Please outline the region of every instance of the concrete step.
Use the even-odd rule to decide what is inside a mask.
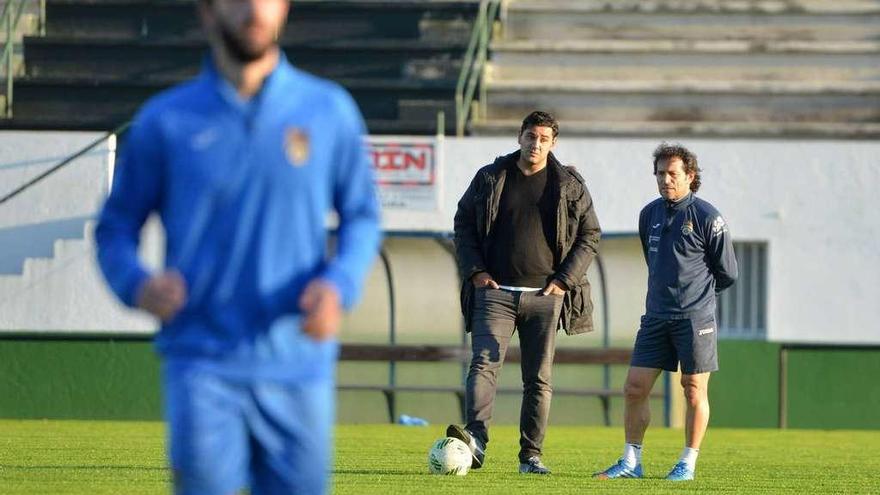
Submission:
[[[0,274],[0,306],[2,306],[3,302],[20,292],[22,277],[18,275]]]
[[[370,135],[420,135],[433,136],[437,132],[436,115],[434,119],[415,120],[393,119],[373,119],[367,120],[367,127]],[[446,123],[446,134],[454,134],[454,119],[450,125],[450,120],[447,116]]]
[[[91,219],[84,224],[83,229],[83,241],[88,245],[95,245],[95,231],[97,224],[97,220]]]
[[[533,78],[540,73],[542,78],[570,80],[595,79],[674,79],[679,78],[737,80],[788,80],[797,81],[808,79],[868,81],[880,79],[880,42],[872,41],[850,42],[790,42],[778,41],[762,43],[737,41],[677,40],[580,40],[576,41],[509,41],[493,43],[491,61],[487,68],[487,75],[491,80]]]
[[[21,276],[0,276],[0,330],[105,331],[137,330],[148,331],[155,328],[155,322],[141,314],[124,309],[110,293],[98,270],[91,245],[74,257],[67,257],[61,260],[48,258],[28,259],[25,264],[25,273]],[[46,309],[51,306],[65,311],[52,311]]]
[[[58,236],[52,242],[51,257],[44,257],[45,250],[37,248],[40,243],[33,228],[19,232],[22,237],[31,237],[32,254],[23,260],[21,273],[0,274],[0,331],[40,330],[59,331],[131,331],[148,332],[155,328],[155,322],[150,318],[123,308],[110,292],[96,264],[94,238],[95,221],[90,218],[73,218],[64,222],[65,230],[55,225],[39,225],[43,230],[55,232]],[[152,216],[147,222],[143,231],[139,256],[148,268],[154,270],[161,266],[164,241],[156,216]],[[68,238],[75,230],[79,233],[78,237]],[[7,246],[1,241],[0,246]]]
[[[27,38],[25,47],[27,52],[27,75],[33,77],[77,77],[110,74],[120,79],[159,80],[170,78],[187,78],[198,72],[207,50],[207,44],[197,40],[83,40],[78,38],[53,36],[44,38]],[[370,39],[366,40],[339,40],[328,42],[291,43],[283,45],[288,57],[298,67],[325,77],[338,78],[365,77],[402,77],[435,79],[442,78],[457,79],[465,47],[462,40],[422,40]]]
[[[444,111],[447,120],[453,117],[455,110],[455,101],[446,99],[440,99],[438,100],[401,100],[399,103],[399,114],[401,118],[413,120],[431,120],[436,121],[437,111]]]
[[[502,31],[504,39],[512,40],[533,39],[686,39],[749,40],[761,41],[778,40],[842,41],[847,40],[873,40],[880,34],[880,15],[868,15],[861,17],[829,16],[817,19],[808,16],[794,15],[781,18],[706,14],[679,15],[665,14],[617,14],[609,13],[580,16],[563,13],[548,13],[540,16],[510,16]]]
[[[23,284],[28,285],[36,283],[50,275],[52,268],[52,258],[41,258],[28,258],[24,260],[22,274]]]
[[[12,52],[12,73],[14,77],[19,77],[25,74],[25,63],[23,46],[19,41],[13,45]],[[9,72],[7,62],[4,58],[0,64],[0,80],[2,80],[2,84],[0,84],[0,91],[5,93],[7,89],[5,84],[7,73]],[[0,41],[0,53],[2,53],[3,42]],[[0,40],[4,38],[0,35]]]
[[[451,134],[455,133],[455,102],[451,99],[439,100],[401,100],[399,103],[399,116],[400,120],[410,122],[424,122],[426,126],[432,125],[436,133],[437,114],[441,111],[444,112],[444,133]]]
[[[745,54],[752,55],[764,53],[785,55],[800,54],[834,55],[873,54],[880,52],[880,41],[874,40],[842,41],[780,40],[759,41],[737,40],[687,39],[682,40],[653,38],[636,40],[594,39],[558,40],[500,40],[492,42],[490,46],[492,53],[506,53],[581,54],[602,53],[619,55],[636,54],[686,53],[719,55]]]
[[[527,12],[538,13],[542,12],[591,13],[611,12],[644,13],[662,13],[666,12],[689,13],[749,14],[753,15],[770,14],[783,15],[795,13],[803,13],[817,15],[840,14],[852,14],[859,15],[880,13],[880,2],[873,0],[738,0],[507,0],[508,15],[517,12]]]
[[[562,120],[638,122],[664,121],[803,122],[880,123],[880,83],[775,82],[679,81],[595,81],[565,82],[540,80],[534,81],[493,82],[487,89],[487,119],[517,119],[535,109],[546,109]]]
[[[14,105],[14,119],[0,122],[0,128],[79,129],[110,129],[130,119],[139,106],[149,97],[177,81],[120,80],[105,77],[101,78],[25,78],[17,81]],[[399,101],[404,100],[426,99],[431,100],[448,99],[452,102],[455,81],[414,81],[398,79],[338,79],[337,81],[349,90],[357,102],[369,125],[371,121],[390,120],[399,120]],[[407,122],[400,122],[399,129],[406,129]]]
[[[284,32],[284,40],[314,41],[372,37],[418,38],[423,28],[441,30],[435,25],[445,20],[455,23],[463,20],[468,23],[476,16],[477,0],[424,2],[416,0],[378,1],[344,0],[297,0]],[[47,0],[47,32],[51,35],[70,35],[93,38],[168,38],[199,39],[203,37],[194,1],[165,1],[143,0],[128,1],[110,0]],[[420,22],[426,19],[433,21],[435,26],[420,26]]]
[[[9,226],[0,229],[0,274],[8,274],[21,275],[24,261],[30,257],[51,257],[56,254],[57,244],[60,239],[79,239],[82,243],[83,229],[88,219],[81,217],[74,217],[29,224]],[[46,208],[48,203],[53,200],[60,200],[67,204],[65,199],[59,194],[52,194],[50,200],[46,197],[38,198],[40,207]],[[92,178],[83,173],[75,174],[78,180],[83,181]],[[66,192],[70,192],[70,188],[63,184],[55,187],[64,188]],[[78,197],[79,201],[86,201],[85,197]],[[72,172],[81,172],[80,169]]]
[[[169,85],[139,81],[126,84],[90,79],[23,78],[16,81],[13,109],[14,113],[13,119],[1,123],[9,128],[57,129],[82,129],[109,130],[131,119],[136,111],[144,101]]]
[[[57,239],[53,244],[53,254],[52,258],[56,264],[65,262],[82,257],[84,255],[90,254],[93,246],[82,239]]]
[[[130,116],[123,121],[111,120],[103,115],[81,116],[72,116],[68,114],[54,113],[41,116],[15,117],[10,119],[0,119],[0,130],[40,130],[53,131],[57,130],[72,131],[107,131],[128,120]],[[436,131],[436,117],[429,120],[407,120],[399,118],[381,118],[374,117],[364,119],[369,135],[434,135]],[[449,122],[449,118],[447,115],[447,133],[452,133],[454,130]]]
[[[563,136],[650,137],[669,139],[690,137],[727,138],[796,138],[827,139],[866,139],[875,140],[880,138],[880,123],[800,122],[696,121],[607,121],[597,120],[591,121],[572,119],[560,121],[560,131]],[[521,119],[510,118],[473,121],[470,126],[471,134],[485,136],[515,136],[520,129]]]
[[[544,92],[574,95],[581,94],[623,94],[648,93],[660,95],[669,94],[703,94],[712,95],[729,94],[763,96],[858,96],[873,97],[880,96],[880,81],[710,81],[680,78],[674,81],[658,80],[602,80],[580,81],[560,81],[543,79],[523,80],[503,80],[490,82],[487,89],[490,94],[494,93],[524,91],[529,92]]]
[[[35,12],[27,12],[29,6],[31,11],[38,7],[35,2],[29,2],[22,13],[18,24],[13,32],[13,40],[18,43],[23,36],[35,34],[39,32],[39,14]],[[7,37],[7,31],[5,23],[0,22],[0,40],[5,41]],[[5,8],[3,4],[0,9]]]
[[[419,25],[420,39],[429,40],[447,40],[451,41],[468,40],[473,28],[473,19],[476,15],[461,16],[454,18],[448,18],[448,16],[438,16],[433,12],[428,12],[425,17],[419,21]]]
[[[802,40],[875,40],[880,34],[880,2],[872,1],[707,1],[703,0],[617,1],[558,1],[513,1],[508,4],[503,31],[504,39],[640,39],[647,38],[672,39]]]
[[[690,56],[675,55],[641,56],[590,55],[568,63],[564,62],[565,57],[551,58],[536,56],[515,57],[515,60],[505,56],[499,57],[485,67],[486,81],[509,80],[527,80],[539,74],[548,79],[566,81],[596,80],[600,81],[623,80],[656,80],[673,81],[681,79],[689,79],[711,81],[798,81],[811,80],[834,81],[880,81],[880,64],[874,63],[875,56],[833,56],[821,61],[814,56],[801,57],[793,56],[786,57],[751,55],[718,57],[706,55]]]

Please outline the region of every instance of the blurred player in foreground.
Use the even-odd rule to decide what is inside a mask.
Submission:
[[[289,10],[288,0],[199,0],[198,9],[211,49],[199,77],[152,98],[136,116],[96,231],[99,263],[111,288],[125,304],[148,311],[163,322],[155,340],[162,362],[165,408],[176,494],[230,494],[249,487],[252,494],[283,493],[317,494],[326,492],[331,463],[337,341],[341,310],[354,304],[380,241],[379,212],[371,173],[362,144],[363,122],[354,102],[341,87],[297,70],[288,63],[277,44]],[[148,273],[137,256],[139,232],[150,212],[158,212],[167,234],[166,268],[158,273]],[[339,214],[338,242],[332,255],[327,253],[326,218],[331,209]]]

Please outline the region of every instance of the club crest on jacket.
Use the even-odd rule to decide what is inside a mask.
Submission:
[[[683,235],[690,235],[693,231],[693,222],[690,220],[686,220],[683,224],[681,231]]]
[[[303,165],[308,161],[310,152],[310,142],[308,134],[303,129],[297,128],[288,128],[285,132],[284,145],[285,151],[289,162],[294,166],[299,167]]]

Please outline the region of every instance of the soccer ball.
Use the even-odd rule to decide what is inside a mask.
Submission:
[[[453,475],[457,475],[462,476],[467,474],[472,462],[472,455],[468,445],[458,439],[450,437],[441,438],[434,442],[428,453],[428,465],[430,472],[434,474]]]

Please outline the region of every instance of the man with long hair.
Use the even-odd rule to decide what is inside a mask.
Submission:
[[[642,442],[650,420],[649,393],[662,370],[674,372],[681,366],[681,382],[686,399],[685,446],[680,458],[666,477],[671,481],[686,481],[694,478],[697,455],[708,425],[709,414],[708,385],[710,374],[718,369],[715,313],[717,293],[731,286],[736,280],[738,272],[729,229],[724,219],[711,204],[695,196],[702,183],[696,155],[683,146],[663,143],[654,151],[653,170],[660,197],[643,208],[639,220],[639,233],[649,273],[645,313],[642,317],[624,390],[625,400],[624,420],[626,440],[623,454],[616,464],[594,476],[601,479],[642,477]]]

